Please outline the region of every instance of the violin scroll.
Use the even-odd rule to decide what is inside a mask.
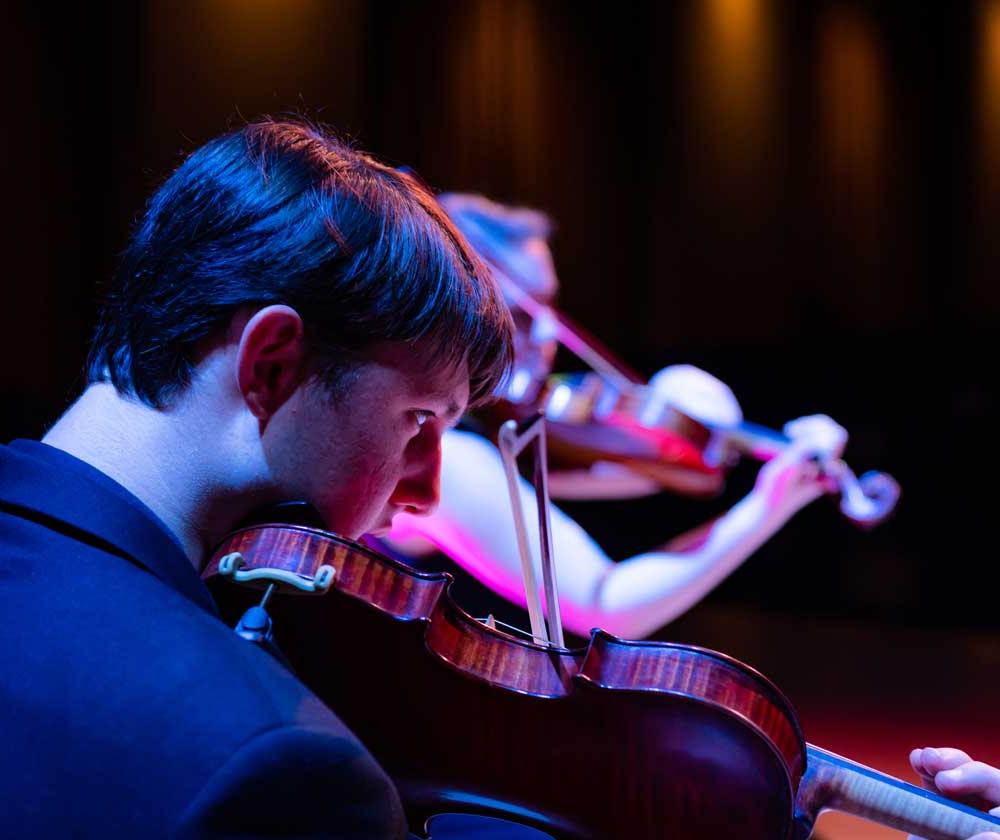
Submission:
[[[840,510],[848,520],[862,528],[872,528],[886,520],[893,512],[900,496],[901,491],[899,483],[889,474],[878,471],[868,471],[858,478],[844,462],[839,460],[825,466],[825,471],[837,482],[841,495]]]

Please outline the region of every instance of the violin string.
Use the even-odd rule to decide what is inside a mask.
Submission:
[[[545,641],[538,638],[528,631],[507,623],[495,618],[495,615],[491,620],[495,626],[512,632],[518,635],[541,644],[547,644]],[[476,620],[483,624],[489,625],[491,616],[483,618],[477,618]]]

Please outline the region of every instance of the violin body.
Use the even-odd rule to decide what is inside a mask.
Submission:
[[[585,649],[573,650],[545,646],[504,633],[468,615],[450,598],[450,575],[419,572],[356,543],[317,529],[291,525],[262,525],[235,532],[216,550],[205,573],[224,614],[233,619],[254,600],[251,592],[219,578],[219,569],[246,567],[253,586],[268,586],[256,573],[269,569],[282,586],[292,576],[308,591],[324,580],[320,596],[275,598],[270,606],[280,643],[299,677],[348,724],[396,782],[413,831],[423,831],[434,815],[459,813],[506,819],[541,831],[558,840],[671,839],[807,840],[821,811],[834,807],[933,840],[963,840],[980,831],[1000,830],[999,820],[806,744],[792,707],[773,684],[751,668],[723,654],[680,644],[626,641],[595,629]]]
[[[763,462],[777,456],[791,443],[784,434],[745,421],[731,426],[713,425],[686,412],[644,383],[612,384],[594,372],[550,375],[539,395],[539,404],[550,429],[553,424],[584,426],[601,424],[619,430],[620,434],[661,441],[660,447],[669,453],[673,447],[680,454],[686,444],[683,461],[705,470],[723,471],[731,467],[745,454]],[[644,456],[636,449],[633,458],[658,457],[654,452]]]
[[[595,414],[584,411],[590,397],[586,392],[574,393],[564,411],[556,411],[549,385],[567,385],[570,379],[561,375],[551,378],[536,402],[522,404],[501,400],[488,408],[485,417],[493,439],[501,423],[509,419],[523,420],[535,413],[539,405],[546,416],[547,445],[551,464],[557,470],[588,469],[598,462],[617,464],[651,480],[663,489],[684,496],[707,499],[716,496],[725,488],[726,470],[720,465],[706,461],[699,425],[677,412],[677,427],[662,425],[654,427],[643,425],[625,413]]]
[[[796,790],[804,768],[804,743],[791,708],[771,682],[726,656],[681,645],[623,641],[596,630],[585,650],[552,650],[486,626],[460,609],[448,595],[449,575],[418,572],[355,543],[312,529],[295,526],[264,526],[237,531],[218,550],[205,576],[211,576],[223,556],[239,551],[248,568],[266,563],[310,578],[322,564],[334,567],[334,583],[325,596],[274,598],[269,605],[280,645],[302,680],[348,724],[396,782],[415,831],[437,813],[465,813],[499,817],[537,828],[556,838],[779,838],[788,836]],[[214,594],[233,619],[252,602],[252,592],[215,577]]]

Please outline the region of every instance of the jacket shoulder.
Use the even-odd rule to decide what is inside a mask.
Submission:
[[[178,835],[186,838],[242,836],[280,836],[345,838],[400,838],[406,835],[402,807],[390,780],[355,739],[341,737],[325,728],[295,725],[281,726],[251,737],[206,779],[178,821]]]

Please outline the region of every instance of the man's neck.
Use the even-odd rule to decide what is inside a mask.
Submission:
[[[119,395],[112,385],[92,384],[45,435],[43,442],[63,450],[93,466],[116,481],[147,505],[177,537],[190,561],[199,572],[211,547],[254,506],[250,494],[242,495],[226,485],[224,449],[213,424],[182,405],[162,411]]]

